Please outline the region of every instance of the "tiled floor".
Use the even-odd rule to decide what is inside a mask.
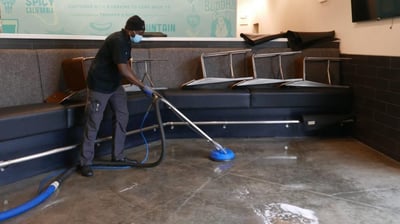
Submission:
[[[233,161],[220,163],[209,160],[207,156],[212,147],[202,139],[185,139],[167,140],[167,157],[158,167],[146,169],[96,170],[94,177],[86,178],[74,172],[50,198],[35,208],[23,214],[7,220],[6,223],[60,223],[64,224],[89,223],[112,223],[131,224],[154,223],[173,224],[204,223],[287,224],[291,223],[308,224],[351,224],[355,223],[376,224],[400,223],[400,164],[385,157],[354,139],[348,138],[322,139],[316,138],[262,138],[258,139],[216,139],[219,143],[232,149],[238,157]],[[18,205],[34,197],[47,180],[59,172],[52,172],[0,188],[1,210],[6,210]],[[127,150],[128,156],[139,158],[143,147]],[[151,157],[155,157],[159,142],[151,143],[152,152]]]

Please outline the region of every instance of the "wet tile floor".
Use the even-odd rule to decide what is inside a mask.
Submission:
[[[167,139],[166,157],[158,167],[141,169],[94,169],[95,175],[90,178],[74,173],[66,179],[53,195],[36,207],[22,214],[7,220],[3,223],[45,224],[50,223],[77,224],[100,223],[137,224],[148,223],[179,224],[198,223],[292,224],[338,224],[357,223],[370,224],[385,223],[400,223],[400,164],[384,156],[365,145],[352,138],[257,138],[253,139],[216,139],[219,143],[235,152],[236,158],[229,162],[215,162],[207,158],[212,147],[202,139]],[[54,171],[5,186],[0,187],[1,211],[5,211],[35,197],[44,186],[45,181],[61,171]],[[126,154],[131,158],[143,158],[143,146],[126,150]],[[152,142],[150,146],[150,160],[158,158],[160,142]]]

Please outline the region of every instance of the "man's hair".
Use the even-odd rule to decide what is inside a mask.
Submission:
[[[145,30],[145,23],[139,16],[135,15],[131,17],[126,21],[125,29],[130,30]]]

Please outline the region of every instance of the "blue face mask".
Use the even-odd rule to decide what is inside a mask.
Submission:
[[[137,43],[141,42],[141,41],[143,37],[142,35],[137,34],[136,33],[134,37],[131,36],[130,38],[133,43]]]

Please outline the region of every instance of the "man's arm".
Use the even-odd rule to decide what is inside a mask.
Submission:
[[[152,97],[154,92],[151,88],[145,85],[144,84],[144,83],[139,80],[132,70],[128,63],[124,64],[125,63],[119,63],[121,64],[117,64],[118,69],[120,73],[121,74],[132,84],[137,85],[147,96]]]
[[[121,74],[122,74],[124,78],[129,81],[129,83],[136,85],[141,88],[145,88],[145,86],[137,77],[132,70],[128,64],[120,63],[121,64],[117,64],[118,69],[120,73]]]

